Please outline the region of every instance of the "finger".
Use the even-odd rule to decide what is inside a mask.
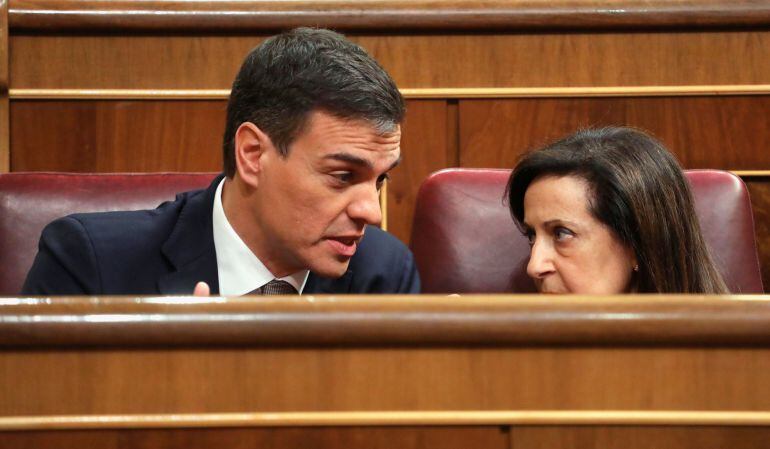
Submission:
[[[210,289],[209,285],[205,282],[198,282],[195,287],[193,292],[193,296],[209,296],[210,294]]]

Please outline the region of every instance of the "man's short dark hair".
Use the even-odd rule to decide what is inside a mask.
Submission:
[[[235,175],[234,138],[238,127],[245,122],[252,122],[268,135],[280,153],[286,157],[290,145],[302,130],[311,112],[321,110],[340,118],[365,120],[381,133],[389,132],[402,122],[405,111],[404,101],[394,82],[381,66],[359,46],[349,41],[341,34],[325,29],[299,28],[269,38],[250,52],[246,58],[233,84],[228,104],[226,125],[223,144],[225,173],[229,178]]]

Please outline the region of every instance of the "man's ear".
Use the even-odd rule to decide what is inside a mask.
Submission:
[[[272,145],[271,139],[261,129],[251,122],[244,122],[238,128],[235,134],[234,145],[234,152],[237,174],[244,183],[252,187],[257,186],[260,173],[263,169],[264,155]]]

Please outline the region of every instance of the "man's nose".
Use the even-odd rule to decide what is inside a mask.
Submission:
[[[361,185],[362,189],[348,207],[348,214],[353,221],[361,222],[372,225],[379,225],[382,220],[382,212],[380,204],[380,192],[375,186]]]
[[[527,272],[530,277],[534,279],[540,279],[553,272],[554,268],[552,254],[552,248],[545,242],[536,239],[530,250],[530,258],[527,267]]]

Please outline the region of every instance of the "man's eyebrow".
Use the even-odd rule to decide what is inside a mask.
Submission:
[[[329,159],[344,162],[363,167],[370,169],[373,169],[373,166],[371,162],[365,159],[346,153],[335,153],[324,156],[324,159]]]
[[[373,164],[369,160],[352,155],[348,153],[335,153],[324,156],[324,159],[330,159],[348,163],[366,168],[370,170],[374,168]],[[391,164],[391,166],[385,171],[389,171],[391,170],[401,163],[402,158],[399,154],[399,158]]]

